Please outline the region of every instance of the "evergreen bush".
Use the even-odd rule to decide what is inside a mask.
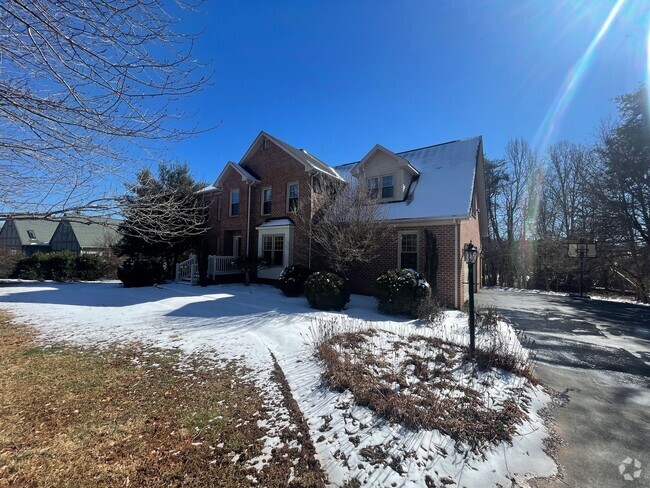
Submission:
[[[384,273],[378,277],[375,283],[375,290],[379,305],[379,310],[388,314],[406,315],[417,319],[417,317],[421,304],[431,296],[431,292],[430,287],[426,280],[418,273],[411,269],[403,269],[401,270],[391,270]]]
[[[157,260],[151,257],[142,256],[140,257],[133,257],[126,259],[122,265],[118,269],[118,277],[122,282],[125,288],[151,286],[164,281],[165,273],[163,265]]]
[[[305,266],[299,265],[293,265],[285,268],[280,275],[278,282],[278,287],[286,296],[293,297],[303,294],[305,290],[305,282],[311,274],[311,270]]]
[[[323,310],[341,310],[349,300],[349,291],[348,293],[345,279],[331,272],[317,272],[312,274],[305,282],[304,288],[307,299],[311,307]]]

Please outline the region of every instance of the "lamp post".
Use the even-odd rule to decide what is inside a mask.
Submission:
[[[475,324],[474,301],[474,268],[479,252],[476,246],[475,247],[470,240],[470,243],[466,244],[463,249],[463,259],[468,265],[469,302],[469,318],[470,340],[470,355],[474,356],[475,350]]]

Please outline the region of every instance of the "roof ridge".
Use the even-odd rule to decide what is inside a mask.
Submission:
[[[474,139],[478,139],[483,136],[479,135],[460,139],[453,140],[421,147],[403,151],[394,153],[398,155],[402,154],[421,150],[444,145],[461,142],[469,141]]]

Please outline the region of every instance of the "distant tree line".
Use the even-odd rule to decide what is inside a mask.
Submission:
[[[503,157],[486,159],[485,170],[488,207],[489,236],[483,244],[485,284],[567,291],[578,290],[580,259],[567,257],[568,243],[583,239],[597,243],[598,257],[586,261],[585,282],[587,287],[618,291],[633,290],[639,300],[648,301],[650,289],[650,123],[647,86],[642,86],[636,91],[616,98],[618,116],[616,121],[601,126],[593,143],[585,144],[563,141],[550,146],[544,154],[539,154],[523,139],[513,139],[507,144]]]

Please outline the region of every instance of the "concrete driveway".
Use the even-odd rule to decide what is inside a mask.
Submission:
[[[558,296],[489,290],[483,290],[477,296],[478,306],[495,305],[506,318],[533,341],[532,349],[538,352],[536,370],[543,383],[560,392],[565,392],[569,402],[551,412],[557,421],[557,430],[567,444],[559,449],[558,460],[564,471],[564,481],[536,481],[536,487],[570,486],[575,487],[650,487],[650,307]],[[634,467],[635,460],[641,463],[641,473],[637,479],[638,469]],[[632,475],[632,480],[625,480],[624,474]],[[620,474],[621,465],[625,470]]]

